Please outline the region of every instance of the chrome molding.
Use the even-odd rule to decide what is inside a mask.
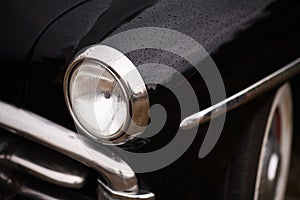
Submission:
[[[81,51],[70,64],[65,74],[64,81],[64,94],[67,106],[78,128],[94,140],[100,142],[108,144],[123,144],[128,140],[139,134],[141,134],[148,124],[149,118],[149,110],[150,106],[147,88],[141,75],[134,64],[121,52],[111,47],[104,45],[98,44],[86,48]],[[130,109],[125,125],[111,138],[106,137],[104,138],[98,138],[93,135],[83,126],[81,124],[74,113],[70,102],[69,91],[69,82],[73,71],[84,62],[94,62],[99,64],[112,74],[118,81],[128,99],[130,105],[128,107]]]
[[[100,192],[99,196],[98,194],[98,199],[101,200],[110,200],[114,199],[121,200],[135,200],[136,198],[136,194],[133,194],[129,193],[124,195],[124,193],[120,193],[112,190],[104,184],[103,183],[101,180],[98,180],[99,185],[98,188],[98,192]],[[138,196],[139,194],[139,198],[137,199],[144,200],[155,200],[155,198],[153,194],[140,190]]]
[[[97,148],[97,150],[89,146],[84,145],[78,135],[78,134],[63,127],[37,115],[28,111],[21,109],[0,101],[0,125],[4,128],[16,134],[43,145],[72,158],[94,169],[99,172],[100,176],[104,177],[108,183],[107,187],[125,196],[128,194],[136,195],[136,199],[139,199],[139,191],[137,179],[134,172],[129,165],[115,154],[107,149],[103,149]],[[98,157],[95,160],[93,156]]]
[[[49,149],[38,145],[26,142],[26,140],[19,138],[12,141],[6,138],[9,136],[6,134],[0,137],[0,146],[4,146],[6,147],[0,150],[0,162],[18,170],[26,171],[34,176],[46,181],[63,187],[72,188],[80,188],[86,183],[87,174],[90,169],[85,167],[76,161],[73,160]],[[53,164],[53,160],[55,160],[55,164]]]
[[[91,198],[83,195],[75,191],[68,189],[64,189],[62,190],[58,187],[45,183],[41,181],[32,179],[32,177],[27,177],[22,174],[18,173],[15,171],[8,169],[1,165],[0,168],[0,181],[1,185],[5,185],[6,190],[4,190],[4,194],[1,194],[1,199],[10,199],[17,194],[21,195],[30,199],[56,200],[66,199],[87,200],[92,200]]]
[[[206,109],[192,115],[186,118],[181,122],[180,127],[182,129],[190,129],[207,122],[213,119],[218,117],[226,112],[230,111],[256,98],[260,95],[270,90],[283,83],[297,74],[300,73],[300,58],[299,58],[282,68],[259,81],[245,89],[230,97]]]

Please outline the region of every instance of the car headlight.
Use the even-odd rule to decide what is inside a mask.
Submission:
[[[103,45],[95,45],[87,49],[76,57],[73,62],[69,66],[65,75],[64,86],[65,96],[68,107],[77,127],[84,133],[93,138],[94,140],[106,143],[121,144],[125,142],[129,139],[143,132],[148,123],[149,115],[149,100],[145,84],[141,76],[136,68],[128,58],[120,52],[110,47]]]

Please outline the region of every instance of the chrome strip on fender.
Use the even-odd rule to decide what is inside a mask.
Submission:
[[[182,129],[190,129],[199,125],[207,122],[213,119],[246,103],[254,99],[265,92],[269,91],[275,87],[291,78],[300,72],[300,58],[296,59],[296,60],[282,68],[259,81],[245,89],[234,95],[206,109],[192,115],[186,118],[181,122],[180,127]]]
[[[101,151],[97,148],[97,150],[92,148],[91,146],[84,146],[77,133],[76,133],[50,121],[35,114],[0,101],[0,125],[4,128],[16,134],[39,143],[76,160],[94,169],[108,181],[108,187],[112,190],[124,195],[125,196],[129,193],[139,199],[139,191],[137,179],[134,172],[127,163],[112,152],[106,149],[102,148]],[[90,155],[97,156],[97,160]],[[154,196],[151,192],[149,196]]]

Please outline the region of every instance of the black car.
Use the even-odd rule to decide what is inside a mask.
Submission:
[[[241,199],[287,199],[287,189],[297,194],[298,174],[299,138],[297,134],[300,109],[299,77],[300,69],[300,2],[296,0],[138,0],[74,0],[56,1],[52,0],[34,1],[11,0],[2,2],[0,42],[1,61],[0,94],[0,199],[132,199],[220,199],[224,200]]]

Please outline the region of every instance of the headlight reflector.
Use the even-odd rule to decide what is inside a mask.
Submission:
[[[91,61],[84,61],[80,66],[75,69],[70,80],[70,101],[74,113],[83,126],[89,131],[89,133],[98,138],[108,137],[106,138],[116,137],[118,132],[125,128],[128,111],[128,99],[124,90],[118,81],[109,70],[99,63]]]

